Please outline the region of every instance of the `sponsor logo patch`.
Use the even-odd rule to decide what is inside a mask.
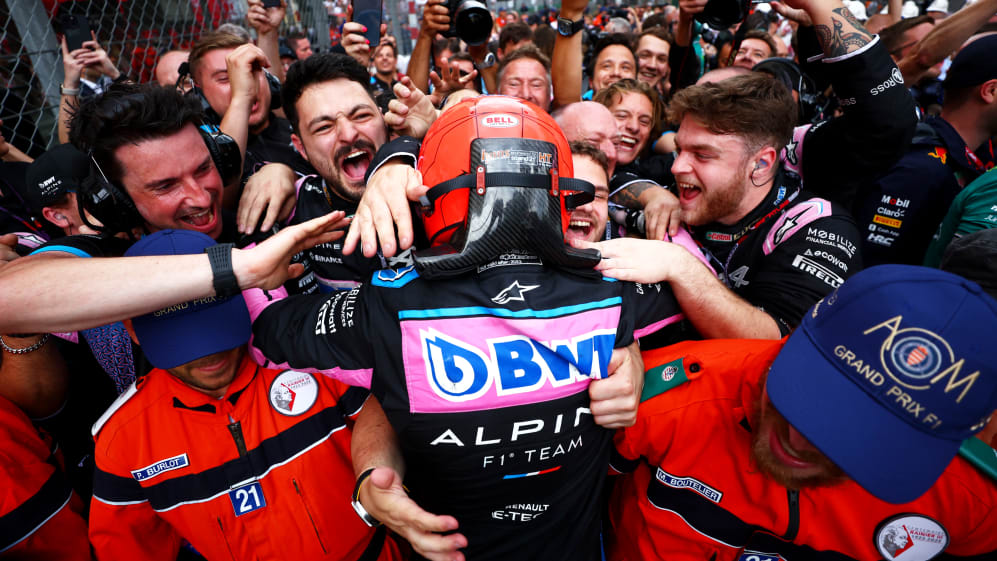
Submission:
[[[880,224],[894,228],[900,228],[902,221],[897,219],[891,218],[886,217],[879,214],[875,214],[873,218],[874,223]]]
[[[272,407],[284,415],[295,416],[302,414],[309,410],[316,401],[318,394],[318,383],[310,373],[291,371],[284,371],[275,378],[271,384],[268,393],[268,398]]]
[[[168,471],[184,468],[189,466],[188,454],[184,453],[179,455],[159,461],[146,467],[136,470],[131,471],[133,478],[138,481],[144,481],[150,479]]]
[[[691,477],[678,477],[668,473],[659,467],[656,473],[656,479],[660,482],[671,487],[681,489],[689,489],[698,493],[715,503],[719,503],[722,498],[723,493],[696,479]]]
[[[494,303],[502,305],[516,301],[525,302],[523,294],[539,287],[541,285],[522,285],[516,280],[511,285],[504,289],[491,299]]]
[[[927,561],[945,550],[950,540],[947,532],[939,523],[932,519],[924,516],[913,514],[902,514],[883,521],[877,528],[874,535],[874,543],[878,551],[888,561],[898,560],[903,561]]]

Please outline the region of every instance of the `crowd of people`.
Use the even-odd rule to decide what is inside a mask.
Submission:
[[[396,39],[337,2],[345,22],[330,29],[331,53],[315,49],[307,32],[282,33],[286,4],[249,0],[245,21],[228,23],[158,57],[154,82],[138,83],[116,66],[96,35],[73,50],[63,38],[58,143],[34,160],[0,136],[0,478],[0,558],[133,560],[332,559],[346,561],[538,559],[587,560],[873,560],[986,559],[997,556],[997,359],[991,339],[997,327],[997,0],[977,0],[950,12],[948,2],[805,0],[742,4],[694,0],[610,8],[566,0],[555,10],[488,10],[487,3],[426,0],[412,54],[401,58]]]

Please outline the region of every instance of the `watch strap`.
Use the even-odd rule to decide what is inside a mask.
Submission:
[[[213,277],[213,287],[218,298],[228,298],[242,293],[232,266],[231,254],[234,244],[230,243],[224,243],[211,246],[205,249],[205,253],[208,255]]]
[[[563,36],[569,37],[574,35],[584,29],[584,15],[578,20],[573,21],[565,18],[558,18],[558,32]],[[562,31],[562,23],[569,23],[568,28]]]
[[[351,503],[354,510],[365,524],[371,527],[376,527],[381,526],[381,522],[368,513],[359,500],[359,494],[363,484],[370,476],[376,468],[369,468],[361,473],[356,482],[351,498]]]

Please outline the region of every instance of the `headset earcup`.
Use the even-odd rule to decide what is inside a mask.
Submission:
[[[213,131],[204,130],[208,127],[201,126],[198,130],[208,149],[216,168],[221,176],[223,185],[228,186],[238,180],[242,174],[242,154],[237,142],[230,136],[221,132],[215,127]]]
[[[206,122],[215,125],[220,125],[222,118],[214,110],[198,86],[193,85],[188,95],[192,95],[196,97],[200,104]]]
[[[88,226],[107,234],[113,234],[121,232],[129,232],[133,229],[143,225],[144,221],[130,197],[96,170],[91,170],[90,175],[82,182],[80,191],[77,197],[77,202],[81,217]],[[85,218],[87,212],[102,224],[98,227]]]

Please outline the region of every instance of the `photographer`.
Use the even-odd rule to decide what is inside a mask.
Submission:
[[[61,96],[58,131],[59,143],[69,142],[69,118],[78,104],[78,100],[88,98],[101,93],[113,82],[123,78],[122,74],[111,60],[106,50],[97,42],[95,33],[91,32],[92,40],[84,42],[81,48],[69,51],[65,35],[61,39],[61,43],[64,77],[60,89]]]

